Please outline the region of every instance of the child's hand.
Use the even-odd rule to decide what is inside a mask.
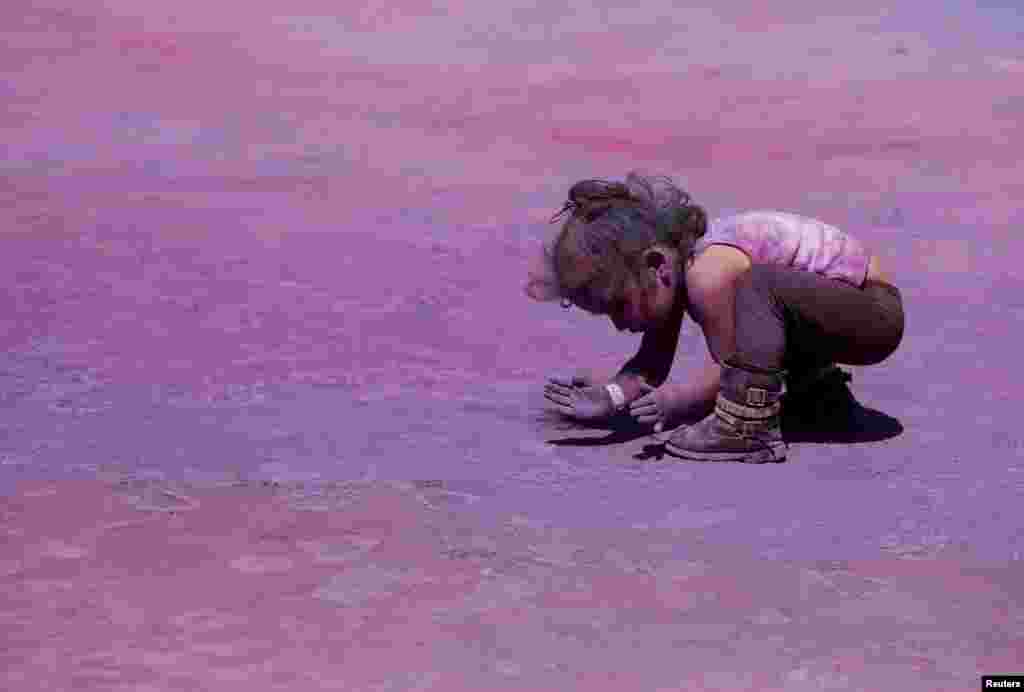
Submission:
[[[593,421],[609,418],[615,414],[614,404],[609,393],[603,386],[593,385],[587,376],[573,376],[571,377],[551,377],[545,388],[545,398],[552,402],[559,413],[581,421]]]
[[[670,392],[666,386],[655,388],[643,381],[642,386],[642,395],[630,404],[630,413],[641,425],[653,425],[656,433],[660,433],[665,427],[669,412],[672,408]]]

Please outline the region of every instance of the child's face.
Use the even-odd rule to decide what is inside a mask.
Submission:
[[[593,314],[607,316],[618,331],[643,332],[658,326],[667,320],[674,305],[674,281],[664,282],[664,271],[650,270],[644,285],[635,277],[630,275],[619,282],[618,286],[600,288],[590,287],[581,294],[575,302],[581,308]]]
[[[646,269],[641,277],[629,277],[617,301],[613,301],[609,315],[618,330],[627,329],[632,332],[644,332],[660,326],[670,319],[676,304],[676,287],[680,280],[673,255],[659,249],[654,252],[661,253],[652,265],[645,262]]]
[[[608,305],[606,313],[617,330],[622,331],[627,330],[634,333],[644,331],[647,326],[647,297],[633,277],[629,277]]]

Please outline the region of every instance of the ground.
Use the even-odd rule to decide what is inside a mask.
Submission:
[[[1014,361],[1021,314],[1019,248],[1024,60],[1011,8],[954,2],[846,9],[786,0],[756,11],[731,1],[711,11],[658,1],[640,11],[611,5],[366,5],[352,11],[321,0],[251,4],[109,0],[69,3],[13,1],[0,10],[4,156],[0,193],[0,658],[0,688],[15,690],[815,690],[978,689],[981,674],[1024,672],[1024,536],[1018,510],[1024,490],[1024,439],[1013,411],[1022,380]],[[690,464],[663,455],[645,431],[575,429],[544,414],[544,378],[581,367],[611,372],[635,351],[639,337],[617,334],[607,321],[529,301],[522,291],[527,268],[570,184],[583,177],[622,177],[631,168],[670,174],[714,215],[758,207],[815,215],[864,239],[905,296],[906,340],[887,362],[853,370],[852,390],[865,408],[855,429],[793,441],[784,465]],[[695,326],[687,324],[671,379],[683,382],[707,357]]]

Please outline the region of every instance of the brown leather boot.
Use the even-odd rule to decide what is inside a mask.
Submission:
[[[734,363],[723,365],[720,388],[714,412],[693,426],[684,426],[675,431],[666,443],[666,453],[685,459],[699,461],[733,461],[747,463],[781,462],[785,460],[788,448],[782,437],[780,423],[783,371],[767,371]]]

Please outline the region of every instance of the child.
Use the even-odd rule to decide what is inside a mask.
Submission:
[[[665,444],[667,453],[690,460],[751,462],[784,461],[787,450],[780,428],[781,406],[820,408],[824,389],[844,386],[849,376],[833,364],[879,364],[897,349],[904,331],[902,297],[861,243],[843,231],[810,218],[775,211],[755,211],[709,221],[705,212],[667,178],[647,178],[631,172],[623,183],[584,179],[571,187],[567,204],[551,221],[569,213],[552,245],[545,247],[541,265],[532,271],[526,294],[538,301],[561,299],[564,307],[575,305],[591,313],[608,316],[617,329],[643,333],[640,348],[609,384],[600,385],[583,378],[551,378],[544,393],[561,413],[582,420],[599,420],[627,410],[642,424],[654,424],[656,432],[686,421],[700,421],[675,430]],[[688,313],[703,331],[712,362],[690,384],[666,385],[684,315]]]

